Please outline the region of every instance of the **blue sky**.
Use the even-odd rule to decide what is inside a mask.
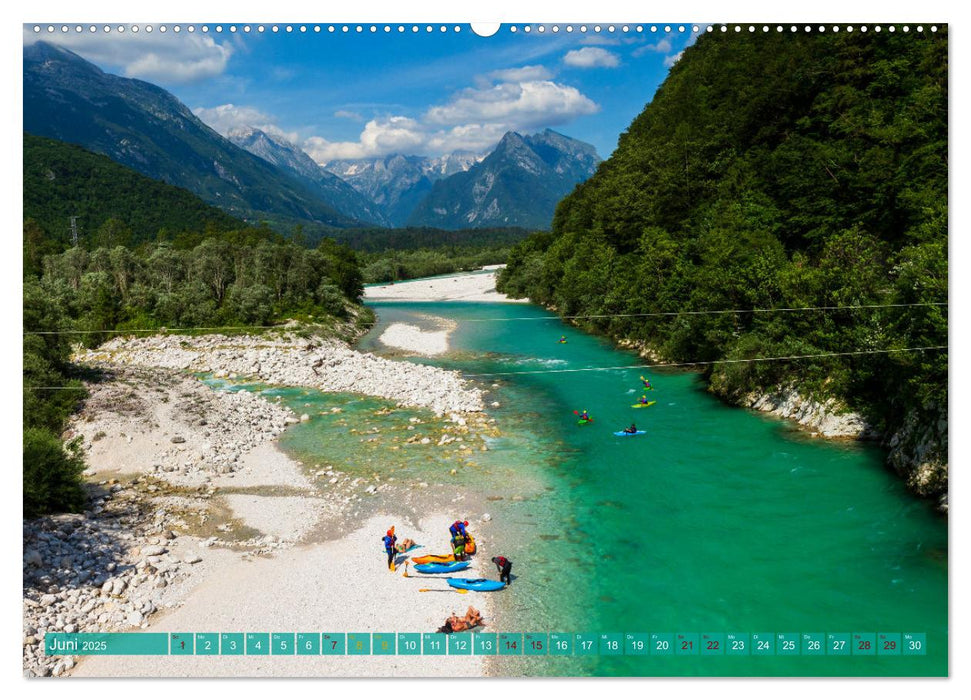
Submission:
[[[168,31],[109,33],[42,32],[38,38],[59,42],[109,72],[148,80],[169,90],[221,134],[236,126],[256,126],[297,143],[320,162],[336,158],[370,157],[397,153],[435,155],[456,150],[487,151],[508,129],[530,134],[548,127],[592,144],[604,158],[614,149],[618,136],[649,101],[684,47],[693,41],[692,24],[648,25],[616,25],[613,32],[573,24],[573,31],[526,25],[504,25],[491,37],[476,36],[466,24],[456,33],[454,27],[398,31],[398,25],[356,32],[356,26],[314,29],[268,31],[229,31],[230,24],[204,34],[198,24],[194,33]],[[27,41],[38,36],[25,27]]]

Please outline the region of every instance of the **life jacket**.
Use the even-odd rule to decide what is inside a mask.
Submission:
[[[382,538],[386,549],[389,550],[393,549],[397,538],[392,536],[386,536]]]
[[[501,568],[505,568],[509,564],[510,564],[509,560],[502,556],[498,556],[496,559],[496,564]]]

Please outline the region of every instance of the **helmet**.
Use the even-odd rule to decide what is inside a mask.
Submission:
[[[464,526],[468,526],[469,524],[469,522],[468,521],[464,521],[463,524]]]

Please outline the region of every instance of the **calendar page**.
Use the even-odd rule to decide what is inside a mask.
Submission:
[[[23,675],[33,678],[290,677],[753,677],[757,678],[944,677],[949,675],[948,576],[948,24],[943,22],[691,22],[657,22],[645,5],[620,22],[26,22],[22,30],[23,202]]]

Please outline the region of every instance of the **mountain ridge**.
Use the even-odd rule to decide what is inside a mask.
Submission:
[[[202,122],[172,94],[149,82],[109,74],[70,50],[42,41],[23,47],[23,103],[24,131],[77,145],[105,156],[142,174],[185,189],[239,218],[289,224],[303,220],[329,226],[352,226],[360,223],[319,199],[301,183],[260,158],[235,145]]]
[[[520,226],[528,228],[549,229],[556,206],[577,185],[592,175],[601,161],[593,146],[551,130],[547,129],[539,133],[525,136],[514,131],[508,131],[488,156],[465,171],[437,181],[409,217],[408,226],[431,226],[448,229],[497,226]]]

